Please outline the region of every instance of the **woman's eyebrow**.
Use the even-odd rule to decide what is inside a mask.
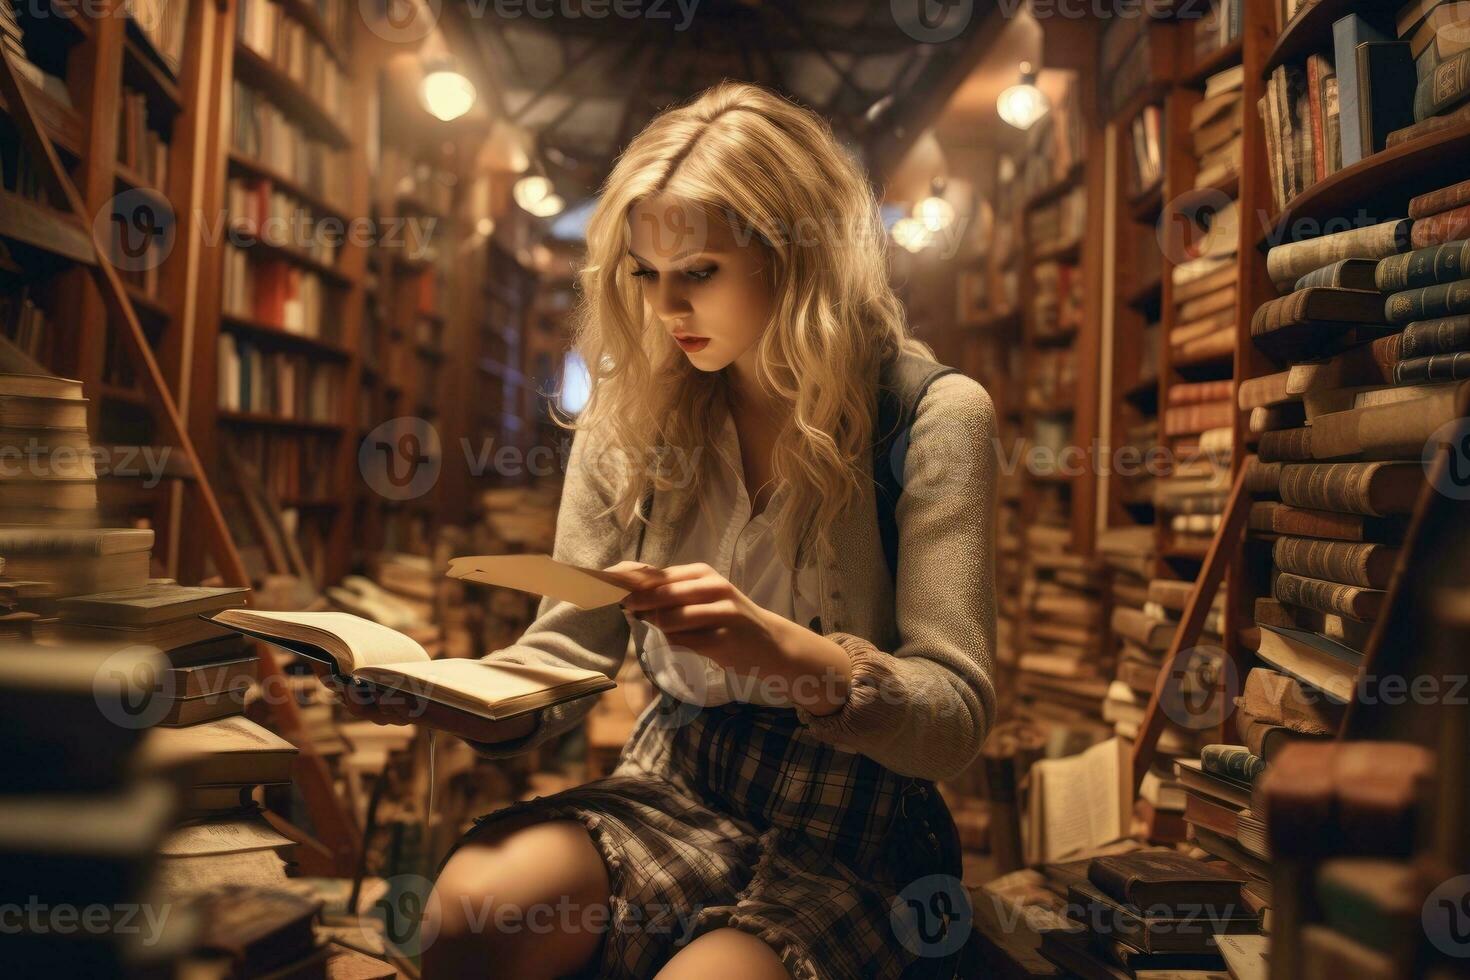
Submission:
[[[680,253],[670,258],[669,262],[676,262],[682,259],[703,254],[718,254],[714,250],[706,249],[692,249]],[[633,258],[646,266],[653,264],[629,249],[628,254]]]

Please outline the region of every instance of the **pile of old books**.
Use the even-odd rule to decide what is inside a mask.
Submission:
[[[1203,98],[1190,111],[1190,130],[1197,163],[1195,187],[1223,187],[1240,171],[1244,67],[1238,65],[1206,79]]]
[[[1254,541],[1270,548],[1272,591],[1255,605],[1256,631],[1250,638],[1263,662],[1318,689],[1325,697],[1343,704],[1351,697],[1369,634],[1385,602],[1408,518],[1426,482],[1425,460],[1435,446],[1454,439],[1465,372],[1470,363],[1470,285],[1460,265],[1470,243],[1432,244],[1439,233],[1420,234],[1421,226],[1406,219],[1277,247],[1267,254],[1272,279],[1291,292],[1262,306],[1255,314],[1251,334],[1261,349],[1289,367],[1241,386],[1241,404],[1254,404],[1251,430],[1259,437],[1258,456],[1247,465],[1249,488],[1256,496],[1249,519]],[[1411,202],[1411,209],[1422,214],[1426,200],[1447,192],[1437,192]],[[1426,247],[1406,252],[1417,241]]]
[[[1177,852],[1147,850],[1082,860],[1048,868],[1048,876],[1066,884],[1068,921],[1041,934],[1040,953],[1065,970],[1079,976],[1136,976],[1148,971],[1213,971],[1218,975],[1226,969],[1221,939],[1259,936],[1262,921],[1242,898],[1240,878]]]
[[[1421,745],[1398,742],[1320,740],[1287,744],[1258,783],[1256,795],[1273,871],[1272,975],[1317,978],[1357,976],[1400,978],[1434,975],[1433,960],[1444,962],[1462,945],[1463,879],[1448,878],[1427,859],[1435,845],[1430,834],[1437,834],[1462,853],[1463,813],[1445,818],[1431,811],[1436,758]],[[1462,783],[1440,799],[1463,798]]]
[[[1099,722],[1100,705],[1107,686],[1103,625],[1103,571],[1095,560],[1070,552],[1070,529],[1036,523],[1023,532],[1028,550],[1027,575],[1020,595],[1024,618],[1019,646],[1017,688],[1023,717],[1078,729],[1083,746],[1105,735]]]

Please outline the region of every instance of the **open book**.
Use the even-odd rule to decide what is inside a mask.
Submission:
[[[579,668],[516,664],[457,658],[433,660],[415,640],[370,620],[340,612],[275,612],[236,608],[224,610],[209,618],[212,622],[330,665],[335,673],[412,694],[482,717],[497,721],[616,687],[615,683],[601,672]]]

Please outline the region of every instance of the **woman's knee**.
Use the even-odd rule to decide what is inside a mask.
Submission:
[[[426,973],[445,975],[494,963],[497,973],[521,976],[555,976],[576,971],[590,960],[599,947],[601,934],[580,929],[587,909],[608,908],[610,887],[605,864],[583,825],[574,820],[535,821],[528,815],[495,821],[463,843],[441,870],[424,914],[424,958]]]
[[[657,980],[709,980],[713,978],[739,978],[743,980],[789,980],[790,975],[773,949],[759,937],[732,927],[722,927],[702,934],[677,953],[657,975]]]

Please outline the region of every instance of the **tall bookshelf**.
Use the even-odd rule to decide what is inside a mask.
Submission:
[[[142,24],[123,6],[18,5],[15,12],[26,59],[15,59],[29,98],[79,193],[86,213],[97,215],[109,253],[174,400],[185,411],[190,393],[185,363],[194,340],[188,277],[202,253],[193,178],[201,164],[199,134],[206,125],[212,61],[201,41],[218,19],[212,5],[176,3],[163,5]],[[181,485],[175,480],[178,465],[161,451],[168,442],[162,419],[129,357],[121,323],[111,323],[87,267],[94,263],[90,231],[42,191],[41,162],[22,147],[18,123],[7,105],[0,123],[5,157],[4,189],[0,193],[0,234],[4,240],[5,333],[52,370],[82,381],[89,401],[89,427],[94,445],[103,450],[98,488],[101,518],[111,524],[145,523],[158,529],[154,572],[172,575],[179,553]]]
[[[221,16],[216,170],[210,211],[225,217],[227,233],[201,277],[199,347],[210,356],[196,358],[194,371],[213,400],[192,413],[209,468],[238,493],[247,479],[231,462],[242,460],[278,508],[278,522],[299,552],[304,569],[318,583],[335,581],[348,567],[352,533],[351,492],[355,479],[362,312],[366,254],[361,235],[346,233],[367,215],[367,185],[362,142],[367,104],[355,75],[363,69],[351,57],[355,20],[340,1],[317,6],[298,1],[230,0]],[[271,533],[244,521],[245,507],[231,508],[238,539],[257,542]],[[256,572],[297,570],[275,567],[268,547],[256,553]],[[292,71],[291,51],[311,52],[293,63],[309,67]]]

